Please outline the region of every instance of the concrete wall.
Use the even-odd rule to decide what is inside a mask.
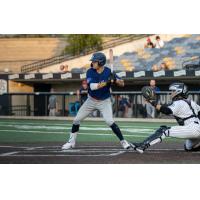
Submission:
[[[21,66],[35,61],[44,59],[52,57],[58,55],[60,55],[67,43],[65,38],[1,38],[0,41],[0,71],[5,71],[3,70],[7,68],[10,71],[16,72],[20,72],[21,70]]]

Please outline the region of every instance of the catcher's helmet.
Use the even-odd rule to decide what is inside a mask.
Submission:
[[[94,53],[91,58],[90,61],[94,62],[98,62],[99,64],[99,66],[104,66],[106,62],[106,57],[103,53],[99,52],[95,53]]]
[[[185,98],[187,98],[188,90],[187,86],[183,83],[174,83],[170,85],[169,88],[170,91],[174,92],[173,99],[179,96]]]

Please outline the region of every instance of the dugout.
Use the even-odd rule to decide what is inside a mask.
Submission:
[[[4,74],[0,75],[0,79],[5,79],[8,83],[8,92],[26,92],[41,91],[48,92],[50,88],[46,86],[48,85],[55,86],[56,90],[61,92],[68,91],[75,91],[80,87],[81,81],[85,78],[86,74],[70,73],[64,73],[66,74],[58,73],[36,73],[26,74],[20,73],[22,74]],[[184,82],[188,85],[190,90],[195,91],[200,91],[200,71],[196,70],[167,70],[169,71],[151,72],[153,71],[130,72],[122,73],[118,72],[119,75],[124,79],[126,84],[124,88],[121,88],[122,91],[140,91],[141,87],[148,84],[151,79],[155,79],[158,85],[162,91],[168,91],[168,85],[176,81]],[[113,87],[114,90],[120,91],[120,88]]]
[[[85,74],[71,73],[43,73],[25,74],[21,73],[19,74],[0,74],[0,80],[3,80],[4,80],[4,86],[2,86],[2,81],[1,82],[1,92],[8,95],[0,95],[0,115],[4,115],[17,114],[17,112],[13,112],[14,108],[20,110],[24,109],[23,115],[30,115],[41,116],[48,115],[47,108],[49,93],[52,86],[56,92],[62,94],[58,96],[58,103],[60,107],[61,115],[66,115],[65,111],[69,108],[67,106],[69,102],[73,102],[77,100],[75,91],[80,88],[81,82],[85,77]],[[200,75],[199,71],[191,70],[174,70],[172,71],[156,72],[148,71],[119,73],[125,81],[125,88],[120,88],[114,87],[112,88],[114,92],[118,92],[125,95],[132,91],[139,92],[144,85],[148,85],[151,79],[155,79],[157,82],[157,86],[163,91],[168,91],[168,86],[173,82],[181,81],[185,83],[189,86],[189,90],[198,93],[200,90],[200,80],[199,82]],[[17,95],[17,93],[42,93],[43,91],[47,95]],[[65,92],[74,92],[73,95],[67,95],[65,99],[63,96]],[[9,95],[10,92],[14,95]],[[6,90],[5,87],[5,81],[6,83]],[[2,88],[4,87],[4,91]]]

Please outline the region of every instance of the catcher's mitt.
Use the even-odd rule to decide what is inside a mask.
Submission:
[[[141,89],[143,90],[141,91],[144,98],[150,103],[155,106],[156,106],[156,95],[154,90],[149,86],[145,86]]]

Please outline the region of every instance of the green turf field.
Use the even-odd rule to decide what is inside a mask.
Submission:
[[[29,120],[7,119],[0,119],[0,143],[19,142],[29,143],[34,142],[64,142],[68,138],[71,127],[71,121],[66,121],[54,120],[56,121],[48,120]],[[118,141],[116,137],[112,132],[108,126],[103,122],[92,122],[86,121],[81,124],[80,133],[77,141],[86,142],[95,142],[100,141],[105,142],[107,141],[112,142]],[[161,125],[164,125],[163,123],[133,122],[118,122],[118,124],[121,129],[123,133],[125,138],[129,141],[141,141],[150,134]],[[170,126],[171,124],[167,123],[166,125]]]

